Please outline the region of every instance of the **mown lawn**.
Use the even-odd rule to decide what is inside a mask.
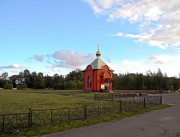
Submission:
[[[28,112],[28,110],[29,108],[34,109],[54,109],[67,107],[71,107],[86,103],[86,104],[91,103],[95,103],[96,101],[92,98],[94,97],[94,93],[90,92],[77,91],[59,90],[23,90],[25,91],[15,90],[10,91],[4,90],[0,90],[0,114]]]

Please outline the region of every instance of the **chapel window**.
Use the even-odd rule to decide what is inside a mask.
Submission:
[[[88,87],[91,87],[92,83],[92,79],[90,75],[88,78]]]

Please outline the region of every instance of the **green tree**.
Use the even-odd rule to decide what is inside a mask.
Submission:
[[[84,74],[83,73],[83,72],[78,69],[76,70],[75,70],[66,75],[66,81],[73,81],[78,80],[83,81]]]
[[[10,81],[12,85],[13,83],[13,87],[16,87],[17,84],[19,84],[19,75],[14,75],[10,77]]]
[[[65,83],[64,78],[62,75],[55,74],[52,78],[53,84],[54,85],[52,85],[54,89],[62,89],[63,90],[65,88],[64,81]]]
[[[47,76],[44,77],[45,81],[45,84],[46,88],[53,88],[53,78],[52,77],[47,75]]]
[[[113,84],[113,90],[122,89],[120,87],[121,83],[120,79],[118,75],[118,74],[113,73],[112,86]]]
[[[31,74],[29,70],[27,69],[25,69],[23,73],[24,81],[24,82],[27,86],[27,88],[32,88],[31,85]]]
[[[37,89],[44,89],[45,87],[45,80],[43,74],[44,73],[39,73],[37,74],[36,72],[32,72],[31,83],[32,81],[31,85],[32,83],[32,88]]]
[[[76,82],[74,81],[70,81],[66,82],[66,89],[71,90],[76,90],[77,89]]]
[[[135,76],[134,74],[135,80],[135,89],[137,90],[141,90],[145,88],[144,85],[144,78],[143,74],[136,74]]]
[[[7,83],[4,85],[4,89],[12,89],[13,87],[13,85],[9,83]]]
[[[18,90],[26,90],[27,89],[27,85],[25,84],[18,84],[17,87]]]
[[[0,78],[4,80],[7,80],[8,76],[8,74],[9,73],[5,72],[1,74]]]
[[[6,83],[6,80],[0,79],[0,88],[3,88]]]
[[[83,88],[84,81],[83,83],[83,81],[77,80],[76,82],[75,80],[77,90],[82,90]]]

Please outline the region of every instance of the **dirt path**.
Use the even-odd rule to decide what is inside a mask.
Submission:
[[[43,137],[180,137],[180,93],[174,93],[172,94],[164,94],[163,97],[163,103],[174,104],[174,106],[169,108],[164,109],[151,112],[136,116],[131,117],[116,121],[98,124],[93,126],[86,127],[77,129],[73,129],[68,131],[51,134],[42,136]]]

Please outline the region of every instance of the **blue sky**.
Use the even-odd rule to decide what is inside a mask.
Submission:
[[[95,59],[95,54],[97,50],[97,45],[100,44],[100,50],[102,54],[101,58],[117,73],[124,73],[128,72],[133,73],[142,73],[146,74],[147,70],[155,71],[159,68],[169,76],[178,76],[180,71],[180,25],[180,8],[179,10],[180,3],[178,0],[170,1],[166,3],[162,4],[161,0],[77,0],[0,0],[0,74],[7,71],[10,75],[17,74],[25,69],[29,69],[31,71],[42,72],[45,74],[52,75],[56,73],[64,75],[73,70],[78,68],[83,69]]]

